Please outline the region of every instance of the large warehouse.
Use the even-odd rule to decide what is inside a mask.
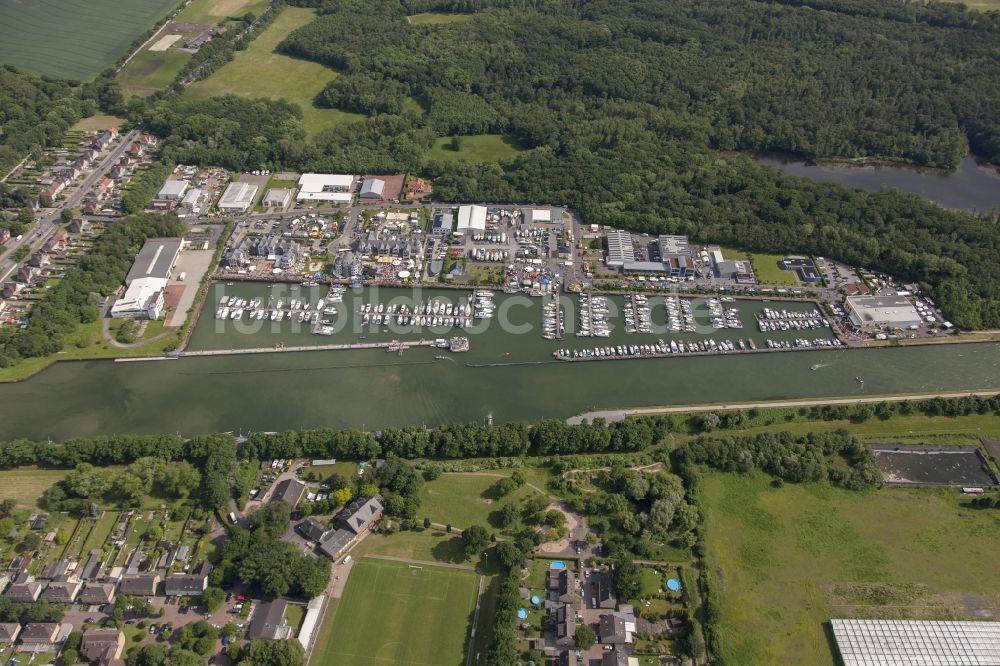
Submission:
[[[847,619],[832,619],[831,625],[835,641],[844,666],[983,666],[1000,664],[1000,622],[970,621],[863,620]]]
[[[631,233],[627,231],[617,230],[609,230],[607,233],[607,239],[608,251],[606,261],[606,266],[620,268],[626,264],[630,264],[636,262],[636,257]]]
[[[881,325],[893,328],[905,328],[922,323],[922,319],[913,304],[906,298],[902,296],[853,296],[847,298],[847,307],[850,319],[855,326],[864,326]]]
[[[229,185],[220,199],[218,205],[219,210],[229,212],[246,212],[252,205],[258,191],[258,187],[250,183],[242,182],[234,182]]]
[[[456,233],[473,233],[485,231],[486,227],[486,222],[487,210],[484,206],[471,205],[459,206]]]
[[[339,174],[323,174],[307,173],[301,175],[298,181],[299,190],[297,196],[297,201],[316,201],[338,203],[350,203],[352,199],[352,193],[355,177],[351,175]]]
[[[385,181],[381,179],[371,178],[366,178],[360,191],[359,196],[361,199],[376,200],[383,198],[385,187]]]
[[[183,196],[189,185],[186,180],[171,180],[166,181],[158,193],[156,198],[160,200],[180,200]]]
[[[116,300],[111,309],[112,318],[158,319],[163,313],[165,302],[163,292],[171,276],[183,243],[183,238],[149,238],[138,254],[125,279],[126,292]]]

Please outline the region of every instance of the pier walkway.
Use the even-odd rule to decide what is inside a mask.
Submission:
[[[365,342],[338,344],[328,344],[297,346],[277,346],[258,348],[207,350],[185,351],[177,352],[177,356],[184,357],[232,355],[289,352],[348,350],[358,350],[383,348],[394,351],[411,347],[423,346],[428,347],[434,346],[434,340],[419,340],[401,343],[397,341],[391,342]]]

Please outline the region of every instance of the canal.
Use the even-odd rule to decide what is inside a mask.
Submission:
[[[809,164],[795,157],[776,154],[754,155],[754,159],[760,163],[776,167],[788,175],[801,176],[819,182],[836,182],[848,187],[860,188],[874,193],[883,188],[894,189],[923,196],[943,207],[953,209],[986,212],[1000,208],[1000,175],[995,168],[979,164],[974,156],[966,156],[952,173],[891,166],[859,166],[836,164]]]
[[[485,330],[468,332],[473,350],[461,355],[428,348],[410,348],[402,357],[379,350],[254,354],[123,363],[104,361],[58,363],[26,381],[0,385],[0,437],[62,438],[118,433],[243,431],[349,426],[372,429],[395,425],[432,425],[446,422],[481,421],[491,414],[497,422],[566,417],[597,408],[627,407],[985,389],[997,387],[1000,374],[1000,344],[941,345],[860,350],[824,350],[717,356],[565,363],[550,360],[555,348],[596,346],[628,340],[637,344],[642,336],[615,331],[610,340],[569,336],[565,341],[543,340],[540,333],[541,303],[497,296],[497,316]],[[242,324],[213,320],[219,291],[214,292],[191,344],[201,349],[325,343],[356,339],[452,336],[457,331],[413,331],[351,330],[353,323],[329,337],[287,329],[270,330],[270,321],[257,331],[235,331]],[[745,329],[688,333],[679,335],[717,339],[760,338],[751,311],[762,304],[739,303]],[[366,290],[346,297],[340,308],[346,320],[357,303],[405,297],[385,289],[377,297]],[[270,285],[240,284],[231,287],[216,285],[217,290],[266,298]],[[817,338],[822,331],[796,331],[769,335]],[[534,325],[521,334],[505,331],[504,326]],[[648,338],[678,338],[677,334],[653,333]],[[770,304],[811,309],[811,304]],[[460,292],[440,292],[454,299]],[[509,323],[499,325],[504,311]],[[439,292],[425,292],[424,301]],[[317,287],[316,299],[326,291]]]

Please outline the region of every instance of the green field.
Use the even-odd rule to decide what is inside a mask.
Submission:
[[[177,0],[91,0],[87,2],[70,2],[66,0],[0,0],[0,62],[15,65],[28,71],[54,77],[85,80],[93,77],[128,52],[132,42],[178,4]]]
[[[357,666],[460,666],[464,663],[465,647],[477,593],[477,577],[473,572],[427,567],[412,569],[406,564],[365,558],[356,562],[352,569],[343,595],[322,628],[314,653],[313,664],[351,664]]]
[[[363,116],[332,109],[321,109],[313,105],[313,99],[337,73],[321,64],[293,58],[275,52],[275,48],[292,31],[311,22],[315,18],[314,10],[287,6],[260,36],[252,41],[247,49],[236,53],[234,59],[205,79],[190,86],[186,94],[198,97],[218,96],[232,94],[250,98],[284,99],[298,105],[303,111],[303,123],[307,133],[311,135],[349,120],[359,119]]]
[[[136,55],[119,74],[118,79],[125,93],[129,95],[147,96],[166,88],[171,84],[190,58],[191,54],[175,49],[169,49],[165,51],[155,52],[146,50]]]
[[[192,0],[178,15],[175,20],[182,23],[196,23],[208,25],[216,25],[226,18],[241,16],[249,12],[259,16],[268,4],[268,0]]]
[[[117,116],[103,115],[99,114],[82,119],[71,127],[70,131],[80,132],[87,131],[103,131],[113,127],[118,128],[122,127],[126,120]]]
[[[459,529],[475,524],[489,526],[488,516],[503,504],[509,502],[517,503],[522,499],[537,492],[525,485],[505,497],[498,499],[492,496],[488,489],[500,479],[509,476],[512,470],[499,470],[486,473],[446,473],[437,479],[424,485],[421,494],[421,516],[428,516],[434,523],[451,524]]]
[[[453,14],[431,13],[420,13],[408,17],[408,21],[412,24],[417,25],[423,24],[428,25],[436,25],[468,21],[472,16],[468,14]]]
[[[101,549],[114,528],[121,514],[116,511],[106,511],[94,524],[81,548],[81,554],[85,556],[93,549]]]
[[[54,470],[25,467],[13,470],[0,471],[0,499],[14,499],[19,507],[37,509],[37,502],[45,490],[64,478],[66,474],[66,470]]]
[[[1000,577],[996,576],[996,554],[1000,548],[1000,512],[966,509],[967,500],[954,490],[898,489],[852,492],[817,483],[771,487],[769,477],[710,474],[704,478],[700,492],[706,530],[707,560],[717,579],[722,652],[728,664],[835,664],[824,624],[834,617],[941,619],[957,618],[978,619],[978,610],[1000,605]]]
[[[507,138],[501,135],[478,135],[461,137],[461,148],[457,151],[451,149],[451,137],[438,138],[428,154],[426,159],[452,162],[457,161],[484,162],[505,161],[513,159],[521,150]]]
[[[787,255],[772,254],[757,252],[752,252],[730,248],[723,248],[723,254],[725,258],[749,259],[752,263],[759,283],[769,285],[782,285],[795,286],[799,284],[795,273],[781,269],[778,265],[778,261],[784,259]]]

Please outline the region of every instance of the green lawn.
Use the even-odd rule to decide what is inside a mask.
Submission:
[[[85,80],[93,77],[128,51],[133,41],[177,5],[177,0],[90,0],[86,2],[68,2],[64,0],[0,0],[0,62],[14,65],[35,73],[54,77]]]
[[[424,484],[421,494],[421,517],[426,516],[436,523],[451,524],[460,529],[477,523],[489,528],[489,516],[505,503],[512,502],[517,503],[524,498],[537,492],[525,484],[512,493],[502,498],[496,498],[489,491],[492,485],[502,478],[510,476],[511,470],[498,470],[484,473],[445,473],[435,480]]]
[[[427,154],[427,159],[452,162],[457,161],[484,162],[507,161],[512,159],[522,150],[511,141],[502,135],[478,135],[461,137],[461,149],[456,151],[451,148],[452,137],[437,138],[435,144]]]
[[[120,73],[118,79],[125,93],[129,95],[147,96],[166,88],[173,82],[177,75],[190,59],[191,55],[178,49],[172,48],[165,51],[155,52],[147,50],[137,54]]]
[[[464,553],[460,535],[434,530],[421,530],[400,532],[391,535],[373,534],[366,537],[352,552],[357,557],[370,553],[425,561],[466,564],[471,566]]]
[[[38,500],[47,489],[65,477],[67,471],[63,470],[37,469],[30,466],[17,469],[0,471],[0,499],[14,499],[19,507],[36,509]]]
[[[293,58],[275,52],[276,47],[292,31],[309,23],[316,17],[312,9],[286,7],[261,35],[254,39],[246,50],[237,52],[233,60],[205,79],[190,86],[186,94],[203,97],[231,94],[252,98],[284,99],[298,105],[303,110],[303,123],[307,133],[311,135],[346,121],[362,118],[362,116],[333,109],[321,109],[313,105],[313,99],[338,73],[317,63]]]
[[[208,25],[215,25],[227,18],[241,16],[249,12],[259,16],[268,3],[267,0],[192,0],[178,15],[175,20],[184,23],[196,23]]]
[[[108,510],[96,521],[81,549],[81,553],[85,556],[93,549],[101,549],[111,532],[114,528],[120,516],[120,512]]]
[[[353,567],[344,592],[329,622],[324,623],[314,653],[313,664],[351,664],[355,666],[462,666],[464,655],[477,593],[478,578],[474,573],[450,569],[434,568],[411,569],[407,564],[361,558]]]
[[[70,132],[97,131],[101,131],[113,128],[120,128],[127,122],[125,119],[115,116],[99,114],[82,119],[70,128]]]
[[[468,21],[472,16],[469,14],[454,14],[432,13],[420,13],[408,17],[408,21],[414,25],[418,25],[422,24],[429,25],[436,25]]]
[[[976,619],[975,609],[1000,605],[1000,577],[996,576],[996,554],[1000,548],[1000,512],[971,510],[963,506],[967,500],[953,490],[894,489],[860,492],[840,490],[821,482],[772,488],[769,477],[708,474],[700,486],[701,506],[705,517],[707,562],[718,580],[717,598],[721,605],[721,649],[728,664],[834,664],[825,624],[834,617],[942,619],[953,618]]]
[[[798,286],[798,281],[795,272],[781,269],[778,265],[778,261],[785,259],[787,255],[752,252],[730,248],[723,248],[723,255],[728,259],[733,258],[748,259],[752,262],[758,282],[762,284],[773,285],[779,285]]]

